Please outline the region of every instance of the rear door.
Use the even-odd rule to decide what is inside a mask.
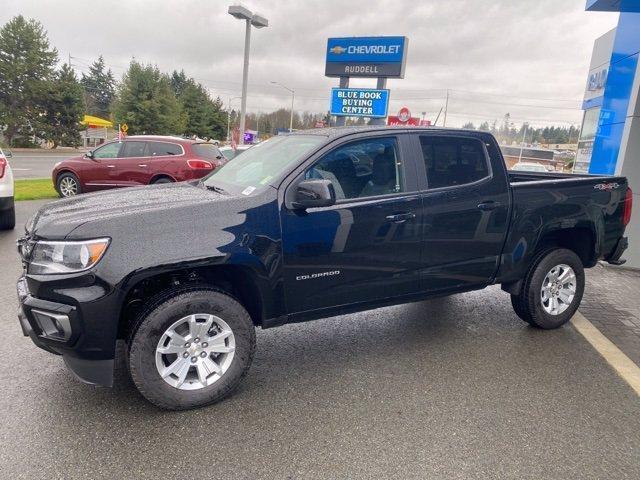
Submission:
[[[422,274],[424,289],[430,291],[466,288],[488,283],[495,274],[507,231],[509,206],[509,190],[503,165],[492,165],[487,150],[492,145],[483,141],[479,136],[430,132],[412,135],[419,158],[418,166],[419,178],[422,183],[422,216],[424,220],[424,230],[421,256],[423,265]]]
[[[419,291],[418,271],[420,264],[421,235],[420,212],[421,198],[417,190],[415,167],[407,154],[408,135],[370,136],[344,143],[320,154],[288,188],[293,190],[298,181],[304,178],[322,178],[331,180],[336,191],[337,203],[329,207],[293,210],[283,205],[281,213],[283,240],[285,288],[288,312],[294,313],[362,302],[373,302]]]
[[[142,140],[128,140],[124,142],[116,163],[117,167],[117,176],[119,186],[134,186],[147,185],[151,178],[149,163],[147,142]]]
[[[80,174],[85,191],[94,191],[116,187],[118,183],[117,176],[117,169],[116,165],[122,144],[121,142],[111,142],[93,150],[93,158],[87,158],[82,167]]]

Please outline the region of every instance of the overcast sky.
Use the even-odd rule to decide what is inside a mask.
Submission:
[[[296,90],[296,110],[327,111],[330,87],[337,85],[337,79],[323,77],[326,39],[333,36],[404,35],[410,38],[405,78],[388,81],[391,91],[390,114],[406,104],[417,117],[424,111],[433,120],[444,103],[445,91],[450,88],[448,125],[459,126],[469,119],[476,124],[501,118],[508,111],[516,122],[528,121],[535,125],[581,123],[581,104],[594,40],[617,24],[617,14],[584,12],[585,0],[248,0],[242,4],[268,18],[270,27],[252,32],[248,106],[249,111],[270,111],[290,105],[290,93],[269,83],[276,80]],[[182,69],[208,87],[213,94],[227,100],[241,93],[244,24],[226,13],[231,1],[209,0],[128,0],[107,2],[79,0],[2,0],[0,24],[19,14],[39,20],[48,31],[50,41],[65,62],[70,53],[77,71],[87,71],[87,65],[101,54],[119,79],[132,57],[166,71]],[[375,79],[364,79],[350,85],[375,87]]]

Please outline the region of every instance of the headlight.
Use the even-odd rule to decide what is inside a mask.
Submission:
[[[94,266],[101,258],[109,245],[110,239],[105,238],[82,241],[38,241],[33,248],[29,262],[29,274],[59,274],[80,272]]]

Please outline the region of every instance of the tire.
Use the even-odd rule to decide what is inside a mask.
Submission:
[[[171,178],[164,177],[160,177],[152,182],[153,185],[162,184],[173,183],[173,180],[169,179]]]
[[[237,300],[223,292],[211,287],[192,287],[163,293],[150,302],[149,306],[138,318],[129,335],[128,347],[129,367],[131,377],[141,394],[152,403],[161,408],[172,410],[184,410],[204,406],[220,401],[233,393],[251,365],[255,348],[255,327],[248,313]],[[192,315],[197,315],[199,328],[188,320]],[[165,355],[158,352],[158,347],[175,352]],[[210,318],[206,316],[213,316],[213,330],[206,326]],[[233,334],[216,341],[215,336],[227,335],[229,328]],[[225,349],[225,353],[209,353],[204,347],[210,348],[217,352]],[[201,371],[206,373],[204,384],[199,375]],[[172,372],[163,378],[161,372]],[[216,373],[211,363],[221,370]],[[167,336],[168,331],[172,331],[172,336]],[[171,330],[177,324],[176,330]]]
[[[585,282],[584,268],[580,259],[575,253],[566,249],[558,248],[543,252],[536,257],[525,277],[520,294],[511,296],[512,304],[516,313],[521,318],[533,326],[543,329],[553,329],[558,328],[568,322],[578,309],[584,292]],[[543,283],[545,287],[545,294],[543,295]],[[554,280],[554,276],[560,277]]]
[[[515,295],[510,295],[511,299],[511,303],[514,310],[518,317],[525,321],[525,322],[530,323],[530,320],[528,316],[526,311],[522,308],[520,295]]]
[[[15,199],[11,198],[10,203],[10,207],[0,212],[0,230],[10,230],[14,229],[15,225],[15,205],[14,200]]]
[[[61,198],[66,198],[78,195],[78,194],[82,193],[81,185],[78,178],[74,173],[66,172],[59,175],[56,180],[56,189],[58,193]]]

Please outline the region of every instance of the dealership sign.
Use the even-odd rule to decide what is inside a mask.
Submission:
[[[350,37],[346,38],[329,38],[327,43],[325,76],[351,77],[390,77],[403,78],[408,42],[407,37]]]
[[[385,89],[356,89],[332,88],[330,111],[331,115],[340,116],[368,117],[377,118],[384,118],[387,114],[389,95],[389,90]]]

